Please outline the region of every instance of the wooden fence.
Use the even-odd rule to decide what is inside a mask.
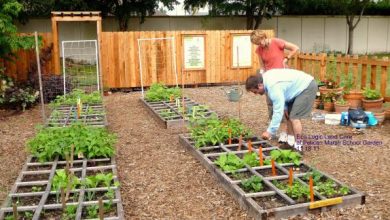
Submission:
[[[17,57],[14,61],[5,61],[0,59],[0,66],[6,68],[6,75],[7,75],[18,81],[24,81],[28,79],[28,73],[31,66],[35,64],[36,62],[35,48],[30,50],[21,50],[16,53]],[[43,44],[43,48],[51,47],[52,42],[52,33],[38,33],[42,38]],[[53,60],[52,58],[48,62],[43,63],[42,74],[52,74],[54,71]],[[21,34],[24,36],[33,36],[33,34]]]
[[[367,56],[346,56],[336,55],[338,56],[331,55],[327,56],[326,54],[308,54],[302,53],[296,55],[294,59],[291,60],[291,66],[297,69],[299,69],[311,74],[317,79],[323,80],[329,78],[341,83],[349,77],[351,77],[353,84],[353,88],[358,89],[370,88],[373,89],[378,89],[388,103],[390,100],[390,60],[386,57],[379,59],[375,57],[370,58]]]
[[[259,67],[258,59],[253,51],[257,48],[252,44],[252,54],[251,52],[252,65],[244,68],[236,68],[232,67],[232,36],[237,35],[248,35],[252,32],[247,30],[239,31],[222,30],[224,31],[177,31],[155,32],[102,32],[102,45],[101,49],[102,59],[103,83],[108,86],[116,88],[141,87],[139,54],[138,45],[138,39],[144,39],[174,37],[174,49],[176,52],[176,67],[180,85],[184,74],[184,84],[224,83],[231,82],[242,82]],[[140,48],[143,54],[148,54],[147,60],[142,58],[142,72],[144,85],[149,86],[154,82],[161,81],[169,85],[175,85],[175,76],[173,68],[173,63],[170,59],[172,56],[173,51],[171,43],[160,44],[160,48],[156,49],[152,46],[150,42],[142,42],[145,44]],[[204,36],[205,42],[205,68],[194,70],[183,70],[183,36]],[[273,31],[268,31],[269,35],[273,35]],[[161,62],[162,59],[167,62]]]
[[[248,35],[251,31],[244,30],[240,31],[222,30],[224,31],[178,31],[156,32],[103,32],[101,46],[103,82],[106,87],[113,88],[132,88],[141,86],[140,73],[140,66],[138,50],[138,39],[145,38],[152,38],[175,37],[175,42],[176,60],[179,84],[181,83],[183,74],[185,84],[210,84],[244,82],[247,77],[255,72],[259,67],[258,60],[254,52],[255,48],[252,44],[251,66],[237,68],[232,66],[232,35]],[[308,54],[302,53],[297,55],[290,62],[290,67],[302,70],[313,75],[319,79],[332,77],[337,81],[342,81],[348,73],[353,76],[355,88],[363,88],[367,87],[380,90],[386,101],[390,101],[390,63],[388,59],[380,59],[352,56],[328,56],[324,54]],[[146,86],[158,81],[171,85],[175,84],[175,76],[173,72],[173,64],[170,58],[173,52],[170,44],[164,42],[156,49],[149,44],[140,47],[147,56],[147,59],[142,59],[143,67],[143,79]],[[205,42],[205,68],[194,70],[183,70],[183,36],[204,36]],[[33,50],[30,51],[22,51],[18,53],[19,58],[16,63],[5,62],[3,65],[7,68],[6,74],[18,80],[26,80],[30,64],[35,62],[35,55]],[[54,73],[53,60],[44,64],[44,73]],[[45,47],[52,43],[51,33],[43,33],[42,35]],[[270,36],[274,33],[269,31]]]

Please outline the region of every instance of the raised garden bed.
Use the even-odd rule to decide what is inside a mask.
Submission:
[[[82,110],[80,112],[80,116],[78,116],[77,109],[77,105],[66,105],[55,107],[47,121],[47,127],[63,127],[68,126],[73,123],[80,122],[86,125],[100,127],[104,127],[108,125],[104,108],[102,104],[83,104]]]
[[[266,165],[260,166],[258,159],[259,150],[259,146],[262,146],[264,162],[270,159],[269,155],[277,153],[269,153],[267,151],[278,150],[278,147],[271,147],[266,141],[259,139],[252,139],[252,154],[255,155],[257,160],[253,159],[254,163],[232,163],[226,165],[229,156],[245,161],[245,156],[248,152],[248,144],[243,140],[241,147],[233,143],[231,145],[223,144],[218,144],[215,146],[205,146],[200,148],[196,148],[189,134],[180,134],[179,139],[180,143],[196,157],[211,173],[234,198],[238,201],[241,206],[247,209],[250,215],[257,219],[282,218],[304,214],[308,212],[315,213],[326,211],[333,208],[339,208],[347,206],[352,206],[365,203],[365,195],[362,193],[346,185],[326,174],[316,170],[317,178],[314,174],[315,183],[331,180],[332,182],[327,185],[334,188],[334,192],[333,196],[327,194],[318,186],[314,185],[314,203],[311,203],[307,195],[308,185],[307,176],[312,174],[313,168],[302,162],[297,163],[275,163],[276,175],[272,175],[271,165]],[[292,187],[288,186],[289,172],[289,167],[293,167],[293,183]],[[329,198],[338,197],[338,204],[329,205]],[[232,164],[239,167],[233,171],[229,171]],[[225,172],[220,168],[226,161]],[[326,192],[333,191],[328,188]],[[344,187],[342,191],[340,187]]]
[[[181,104],[177,105],[176,101],[161,101],[151,102],[144,99],[140,97],[140,100],[144,105],[152,114],[155,119],[166,128],[181,128],[186,126],[188,122],[188,118],[194,115],[193,109],[195,109],[195,115],[197,116],[201,115],[205,117],[209,117],[215,113],[188,98],[184,98],[185,108],[184,106],[185,111],[185,115],[183,115],[181,107],[182,103],[182,99],[180,99],[180,103]]]
[[[104,213],[104,219],[124,219],[122,203],[118,183],[116,166],[114,158],[109,158],[93,159],[89,160],[85,159],[77,159],[73,161],[73,166],[68,170],[75,175],[71,181],[78,182],[68,189],[68,200],[63,200],[60,192],[56,190],[56,183],[60,173],[67,162],[55,160],[52,162],[39,163],[35,158],[29,157],[17,179],[15,184],[0,210],[0,219],[13,219],[13,203],[17,204],[18,219],[85,219],[98,218],[99,210],[98,201],[100,197],[103,201]],[[62,200],[66,208],[63,210]]]

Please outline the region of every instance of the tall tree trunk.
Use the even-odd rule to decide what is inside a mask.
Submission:
[[[247,15],[246,18],[246,29],[248,30],[252,30],[253,28],[253,16],[251,15]]]
[[[254,29],[258,29],[259,26],[262,22],[263,17],[262,14],[259,13],[257,17],[255,19],[255,24]]]
[[[352,25],[348,25],[348,43],[347,54],[352,54],[353,52],[353,40],[354,26]]]
[[[128,20],[127,16],[123,16],[125,17],[120,17],[118,18],[119,22],[119,27],[120,31],[127,31],[128,27]]]

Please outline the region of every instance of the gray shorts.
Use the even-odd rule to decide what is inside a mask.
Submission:
[[[306,118],[310,117],[310,116],[312,109],[313,104],[316,97],[316,94],[318,90],[318,86],[315,80],[312,80],[308,87],[304,90],[296,97],[288,103],[288,108],[289,118],[292,119],[297,119]]]

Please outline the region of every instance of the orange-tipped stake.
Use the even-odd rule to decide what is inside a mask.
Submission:
[[[242,135],[240,135],[239,139],[238,150],[240,151],[241,150],[242,142]]]
[[[259,148],[259,160],[260,166],[263,166],[263,155],[262,150],[263,152],[261,145]]]
[[[170,102],[173,102],[174,98],[174,95],[171,94],[170,97]]]
[[[313,179],[311,175],[309,180],[310,192],[310,198],[311,202],[314,202],[314,196],[313,183]]]
[[[232,131],[230,127],[228,130],[229,135],[228,144],[231,145],[232,143]]]
[[[249,140],[247,146],[248,144],[248,152],[251,153],[252,153],[252,144],[251,140]]]
[[[289,186],[292,187],[293,181],[293,171],[292,167],[290,167],[289,172]]]
[[[276,172],[275,163],[274,159],[271,159],[272,171],[272,176],[276,176]]]
[[[77,119],[79,119],[81,115],[81,107],[79,103],[77,105]]]

